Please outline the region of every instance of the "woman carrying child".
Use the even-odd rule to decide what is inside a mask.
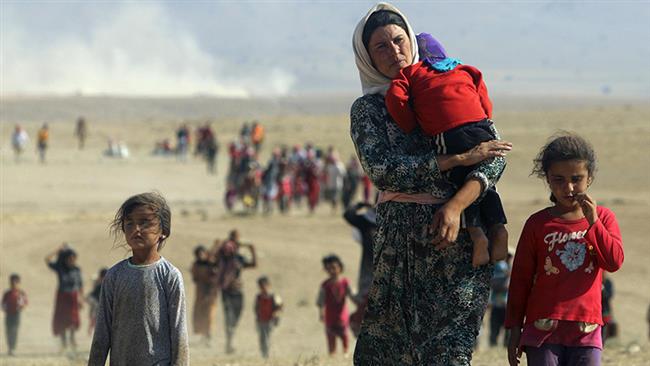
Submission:
[[[476,146],[482,142],[489,141],[497,138],[492,121],[492,104],[481,73],[476,67],[461,64],[459,60],[448,57],[445,50],[437,40],[427,33],[419,33],[416,38],[418,43],[420,62],[401,69],[398,75],[393,79],[385,97],[387,111],[404,132],[409,133],[419,126],[426,135],[434,137],[436,152],[443,154],[459,154]],[[473,252],[472,263],[476,267],[506,259],[507,249],[507,232],[504,226],[507,222],[500,198],[494,187],[488,187],[480,201],[468,206],[463,213],[463,225],[467,230],[473,242]],[[471,165],[452,168],[444,176],[459,189],[476,166]],[[483,226],[488,231],[489,239],[483,231]]]
[[[499,179],[504,167],[504,157],[512,144],[495,140],[484,142],[465,152],[456,154],[444,154],[436,152],[434,139],[417,129],[411,134],[404,133],[388,114],[384,94],[401,69],[418,61],[418,47],[415,35],[406,18],[392,4],[380,3],[371,8],[358,24],[353,36],[353,47],[364,95],[354,102],[351,109],[351,136],[363,169],[381,193],[377,208],[377,229],[374,239],[374,274],[368,297],[368,303],[354,355],[354,365],[389,365],[466,366],[470,364],[479,328],[487,305],[492,265],[472,267],[473,243],[465,227],[459,230],[461,213]],[[443,174],[456,166],[477,165],[460,188],[452,187]]]

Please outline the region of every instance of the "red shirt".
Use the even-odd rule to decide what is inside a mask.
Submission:
[[[265,295],[261,294],[257,294],[255,306],[257,319],[258,322],[270,322],[273,318],[273,313],[277,307],[273,294]]]
[[[336,281],[329,279],[323,282],[320,289],[318,304],[325,307],[325,317],[324,321],[326,326],[340,326],[347,327],[349,320],[348,311],[346,303],[346,298],[351,292],[348,279],[344,277],[340,277],[338,281]]]
[[[433,69],[425,63],[420,62],[402,69],[399,74],[391,83],[385,97],[385,103],[390,114],[403,131],[410,132],[419,124],[426,133],[433,136],[462,125],[492,117],[492,105],[481,73],[477,68],[467,65],[459,65],[452,70],[445,72],[440,72]]]
[[[544,318],[571,321],[580,321],[602,325],[601,302],[602,270],[613,272],[620,268],[624,257],[620,230],[613,212],[604,207],[597,206],[598,219],[589,229],[589,222],[584,218],[577,220],[566,220],[554,217],[545,209],[533,214],[527,221],[521,234],[514,260],[508,297],[507,311],[505,324],[506,328],[532,323],[536,320]]]
[[[28,302],[27,297],[24,291],[19,289],[11,289],[6,291],[2,299],[2,307],[5,312],[12,315],[18,313],[22,308],[26,306]]]

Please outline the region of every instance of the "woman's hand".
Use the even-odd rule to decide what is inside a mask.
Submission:
[[[432,241],[436,249],[440,250],[450,246],[454,243],[457,238],[460,226],[460,216],[463,209],[452,200],[448,202],[439,209],[434,214],[432,226],[430,228],[431,232],[438,232]]]
[[[460,226],[460,218],[462,211],[470,205],[480,196],[481,190],[481,183],[476,179],[468,179],[465,183],[452,198],[439,209],[434,215],[432,225],[429,232],[438,232],[433,241],[436,249],[443,249],[451,245],[457,238]]]
[[[508,360],[510,366],[518,366],[522,354],[522,350],[520,346],[519,346],[521,334],[521,328],[518,326],[511,328],[510,338],[508,346]]]
[[[477,164],[484,160],[496,157],[505,157],[507,152],[512,149],[512,143],[501,140],[492,140],[484,142],[465,152],[466,153],[459,154],[459,163],[463,166],[469,166]]]

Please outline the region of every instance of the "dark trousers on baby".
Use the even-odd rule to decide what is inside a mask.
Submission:
[[[438,154],[459,154],[467,151],[483,142],[497,139],[491,128],[492,122],[486,119],[481,121],[465,124],[434,136]],[[478,202],[471,205],[464,211],[464,227],[470,227],[483,226],[488,228],[495,224],[504,224],[508,222],[499,196],[494,187],[488,187],[483,198]],[[476,169],[477,165],[467,167],[463,166],[452,168],[447,174],[447,179],[457,187],[459,188],[464,184],[468,174]]]

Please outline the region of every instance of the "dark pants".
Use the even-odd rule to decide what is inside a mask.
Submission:
[[[13,314],[6,314],[5,321],[5,329],[7,341],[8,350],[11,354],[15,349],[17,341],[18,331],[20,321],[20,312]]]
[[[601,350],[594,347],[568,347],[560,345],[550,344],[544,344],[540,347],[534,347],[526,346],[525,350],[527,358],[528,366],[601,366]]]
[[[227,348],[231,348],[232,337],[239,320],[243,306],[243,294],[239,291],[222,291],[222,300],[224,308],[226,335],[226,343]]]
[[[506,314],[506,308],[502,307],[492,307],[490,312],[489,329],[489,345],[493,347],[497,345],[498,337],[502,328],[503,330]],[[503,344],[505,348],[508,344],[509,338],[508,330],[504,330],[504,339]]]
[[[270,335],[273,327],[273,323],[271,320],[267,322],[258,322],[257,327],[259,335],[260,350],[263,357],[268,359],[269,353],[270,339]]]
[[[467,151],[483,142],[497,139],[491,129],[492,122],[488,120],[484,120],[472,123],[465,124],[437,135],[435,139],[438,154],[459,154]],[[483,226],[488,228],[495,224],[503,224],[507,223],[505,213],[499,196],[494,187],[489,187],[486,191],[485,195],[480,202],[472,204],[464,211],[465,221],[465,227],[470,227]],[[465,183],[467,175],[476,169],[477,165],[467,167],[463,166],[453,168],[447,174],[447,179],[452,183],[459,188]]]

